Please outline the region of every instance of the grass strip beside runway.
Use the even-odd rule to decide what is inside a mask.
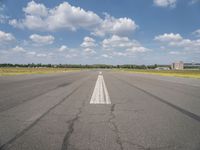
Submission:
[[[41,74],[56,73],[69,72],[74,71],[78,71],[81,69],[63,68],[23,68],[7,67],[9,68],[5,67],[7,68],[2,67],[1,69],[0,67],[0,76],[11,76],[15,75],[28,74]]]
[[[115,71],[122,71],[130,73],[149,74],[157,75],[166,76],[184,77],[185,78],[196,78],[200,79],[200,70],[146,70],[134,69],[136,70],[132,69],[115,69]]]

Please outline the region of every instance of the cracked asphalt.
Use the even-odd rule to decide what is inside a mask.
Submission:
[[[132,74],[119,72],[115,72],[108,70],[101,70],[110,96],[111,104],[107,105],[89,103],[92,95],[99,70],[85,71],[58,74],[40,75],[22,75],[10,77],[0,77],[0,150],[200,150],[200,79],[191,79],[171,77],[165,77],[152,75]]]

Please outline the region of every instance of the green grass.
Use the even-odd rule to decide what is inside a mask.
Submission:
[[[126,69],[116,69],[116,71],[122,71],[132,73],[150,74],[156,75],[167,76],[183,77],[186,78],[196,78],[200,79],[200,70],[142,70]]]
[[[16,68],[12,67],[14,68],[0,68],[0,76],[11,76],[15,75],[28,74],[43,74],[56,73],[69,72],[74,71],[78,71],[81,69],[76,69],[60,68]]]

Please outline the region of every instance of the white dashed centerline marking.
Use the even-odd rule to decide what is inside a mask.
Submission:
[[[110,98],[108,93],[106,85],[103,77],[102,72],[99,72],[99,73],[95,86],[90,102],[90,104],[111,104]]]

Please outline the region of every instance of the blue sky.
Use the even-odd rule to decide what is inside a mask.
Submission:
[[[37,0],[33,1],[27,0],[22,0],[14,2],[11,0],[0,0],[0,63],[50,63],[91,64],[156,64],[168,64],[172,62],[181,60],[185,62],[200,62],[200,0],[122,0],[70,0],[66,1],[60,0],[53,1]]]

